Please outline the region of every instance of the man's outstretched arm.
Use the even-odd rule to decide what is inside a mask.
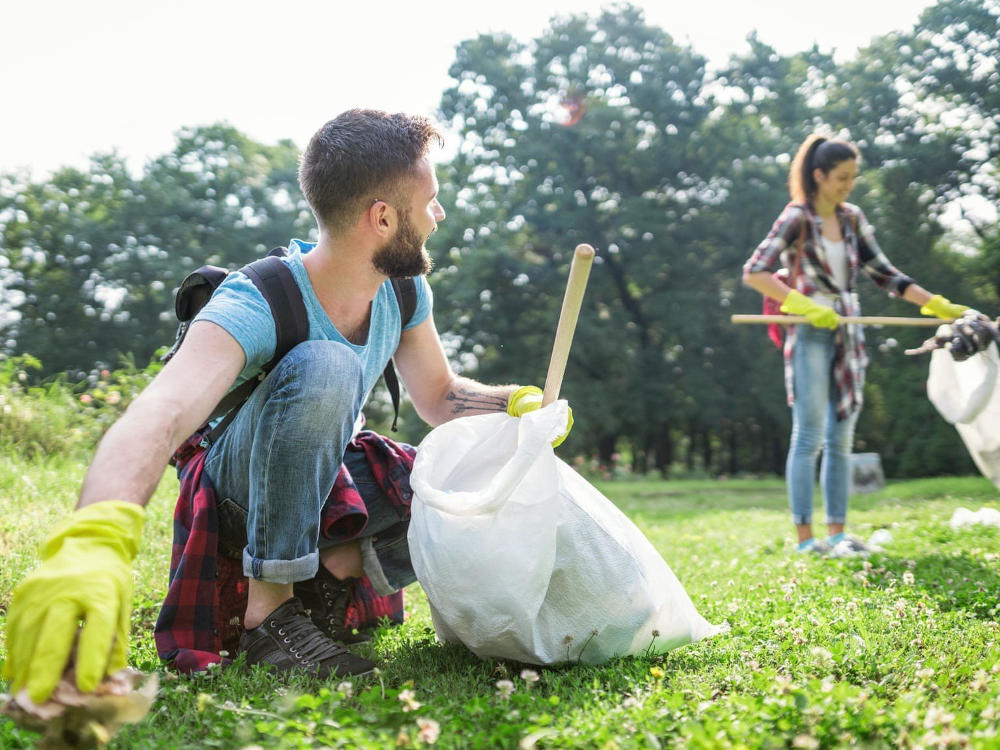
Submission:
[[[245,358],[240,345],[216,324],[205,322],[193,325],[181,349],[103,438],[88,472],[77,509],[58,525],[40,547],[41,564],[17,585],[7,616],[8,655],[3,669],[14,693],[26,687],[33,702],[45,701],[65,671],[74,645],[78,645],[75,664],[77,687],[84,692],[92,691],[105,676],[125,667],[132,596],[132,562],[138,549],[145,512],[143,508],[155,489],[174,449],[201,425],[238,375]]]
[[[108,431],[101,441],[83,483],[78,508],[110,498],[144,505],[155,490],[174,450],[204,422],[235,380],[245,363],[243,350],[233,337],[217,324],[201,320],[192,326],[178,352]]]

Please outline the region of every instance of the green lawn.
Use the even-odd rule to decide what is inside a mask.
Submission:
[[[659,657],[624,659],[602,666],[539,670],[538,682],[525,681],[520,664],[480,660],[462,649],[436,644],[424,595],[416,585],[407,590],[407,624],[377,631],[370,649],[382,669],[376,680],[352,685],[325,684],[304,678],[284,683],[263,672],[214,671],[195,678],[179,678],[159,665],[150,633],[166,583],[175,480],[167,476],[152,504],[137,572],[131,662],[140,669],[161,671],[161,694],[146,722],[125,729],[110,745],[117,748],[380,747],[419,745],[439,730],[436,746],[453,748],[866,747],[1000,747],[1000,529],[951,530],[947,522],[956,508],[1000,507],[1000,494],[982,478],[951,478],[893,483],[880,493],[852,499],[851,530],[862,538],[885,526],[895,537],[886,554],[868,561],[802,558],[794,552],[781,481],[606,482],[600,488],[633,518],[667,560],[703,613],[712,622],[729,621],[731,632]],[[0,613],[5,612],[13,583],[33,564],[36,542],[71,505],[84,467],[67,460],[29,463],[0,459]],[[0,748],[31,748],[33,737],[0,718]],[[504,696],[503,679],[513,683],[513,692]]]

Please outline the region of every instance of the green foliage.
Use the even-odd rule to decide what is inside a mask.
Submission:
[[[126,358],[118,370],[94,370],[81,382],[71,383],[62,374],[34,384],[29,373],[43,369],[41,361],[29,354],[0,360],[0,449],[6,455],[34,458],[45,456],[90,456],[101,435],[114,422],[162,367],[157,361],[140,370],[130,358]]]
[[[112,363],[125,353],[146,361],[156,349],[171,342],[176,323],[172,315],[174,290],[186,274],[205,263],[234,268],[258,257],[297,234],[307,235],[312,226],[311,215],[296,185],[297,150],[289,140],[270,147],[255,143],[233,128],[222,124],[181,130],[174,151],[150,162],[138,179],[129,174],[122,159],[114,155],[95,156],[88,170],[63,169],[46,182],[33,182],[24,175],[0,175],[0,286],[14,302],[18,317],[5,323],[0,316],[0,350],[32,352],[45,363],[45,374],[67,371],[77,374]]]
[[[119,733],[110,748],[375,748],[430,745],[445,748],[575,748],[996,747],[1000,730],[1000,632],[998,530],[982,527],[953,532],[947,522],[957,507],[996,506],[997,490],[981,478],[957,477],[893,483],[881,492],[852,499],[851,530],[863,538],[877,528],[890,528],[894,538],[886,554],[868,560],[826,560],[796,555],[780,482],[775,480],[605,482],[599,485],[638,525],[671,566],[702,613],[712,622],[729,621],[732,632],[655,657],[622,659],[603,665],[543,669],[497,660],[479,660],[464,649],[435,642],[427,600],[417,584],[406,590],[407,621],[401,626],[378,628],[366,653],[377,660],[381,672],[371,680],[280,679],[262,670],[214,669],[188,679],[160,665],[151,631],[166,588],[176,479],[169,471],[151,502],[137,566],[131,664],[160,674],[161,690],[148,719]],[[7,457],[0,462],[0,490],[7,510],[0,524],[0,660],[4,656],[3,617],[14,583],[35,563],[34,546],[71,505],[84,463],[49,457],[30,461]],[[31,748],[34,737],[0,718],[0,747]]]

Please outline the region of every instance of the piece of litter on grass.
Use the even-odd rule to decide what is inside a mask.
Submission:
[[[146,716],[158,692],[158,678],[127,667],[108,677],[91,693],[81,693],[76,686],[74,672],[70,670],[66,672],[48,699],[40,704],[35,704],[28,695],[27,690],[21,690],[16,696],[0,695],[0,712],[22,727],[42,734],[37,746],[42,750],[104,747],[124,723],[137,723]]]
[[[887,529],[882,528],[873,532],[868,541],[868,544],[874,546],[885,546],[891,544],[893,540],[893,534]]]
[[[1000,527],[1000,511],[994,508],[986,507],[981,508],[977,511],[972,511],[963,507],[956,509],[949,523],[953,530],[974,525],[983,525]]]

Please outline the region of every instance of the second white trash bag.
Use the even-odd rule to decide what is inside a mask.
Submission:
[[[1000,489],[1000,375],[1000,355],[996,344],[992,343],[988,348],[961,362],[956,362],[945,349],[937,349],[932,353],[927,383],[928,397],[944,419],[956,427],[970,455],[982,473]]]
[[[518,419],[502,413],[457,419],[434,429],[420,445],[410,478],[413,495],[408,541],[414,570],[428,597],[437,634],[443,641],[461,642],[480,657],[507,658],[539,665],[575,661],[599,663],[619,655],[661,652],[721,631],[701,617],[675,575],[638,528],[604,496],[553,454],[550,443],[566,423],[566,401],[560,401]]]

